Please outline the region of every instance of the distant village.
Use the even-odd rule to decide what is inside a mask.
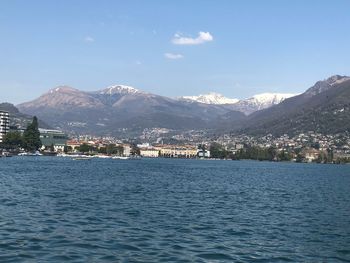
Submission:
[[[38,150],[41,155],[84,155],[102,157],[110,157],[115,156],[126,157],[135,156],[147,158],[208,158],[233,160],[250,159],[255,160],[330,163],[350,163],[350,134],[325,135],[313,132],[302,133],[291,137],[286,134],[275,138],[271,133],[265,136],[257,136],[226,134],[218,136],[210,136],[200,131],[189,131],[172,135],[170,139],[163,136],[170,132],[166,129],[162,128],[146,129],[142,135],[136,138],[121,138],[86,135],[68,135],[60,130],[46,129],[39,128],[40,146]],[[21,146],[20,142],[14,142],[15,134],[24,134],[25,128],[19,127],[10,127],[10,117],[8,112],[0,111],[0,146],[1,156],[22,154],[26,154],[26,150]]]

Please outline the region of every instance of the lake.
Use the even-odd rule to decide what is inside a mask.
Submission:
[[[159,159],[125,160],[99,159],[77,161],[68,158],[50,157],[15,157],[0,159],[0,262],[350,262],[350,165],[330,165],[239,161]]]

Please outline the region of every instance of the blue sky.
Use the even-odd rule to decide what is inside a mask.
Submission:
[[[243,98],[262,92],[302,92],[315,82],[334,74],[350,75],[350,14],[350,1],[257,1],[206,0],[177,1],[102,1],[45,1],[5,0],[0,2],[0,100],[18,103],[33,99],[49,89],[64,84],[83,90],[98,90],[113,84],[125,84],[150,92],[167,96],[195,95],[212,91],[221,93],[228,97]]]

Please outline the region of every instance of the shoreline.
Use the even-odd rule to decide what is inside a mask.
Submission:
[[[212,161],[225,161],[246,162],[255,162],[278,163],[285,163],[308,164],[318,164],[341,165],[350,165],[350,162],[339,162],[341,163],[334,162],[330,163],[318,162],[307,162],[285,161],[273,161],[267,160],[245,159],[231,159],[209,158],[192,158],[170,157],[145,157],[139,156],[135,157],[129,156],[120,156],[98,155],[72,154],[60,155],[37,155],[20,155],[4,156],[0,156],[0,159],[6,159],[10,157],[13,158],[31,158],[35,157],[46,158],[50,157],[51,158],[69,158],[73,160],[78,159],[84,159],[88,160],[97,159],[106,159],[121,160],[125,161],[130,160],[138,160],[142,159],[151,160],[159,159],[188,160]]]

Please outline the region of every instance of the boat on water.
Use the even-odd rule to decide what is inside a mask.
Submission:
[[[11,157],[14,155],[8,152],[2,152],[2,155],[1,153],[0,157]]]
[[[18,156],[40,156],[44,155],[42,154],[38,151],[34,152],[23,152],[18,154]]]

